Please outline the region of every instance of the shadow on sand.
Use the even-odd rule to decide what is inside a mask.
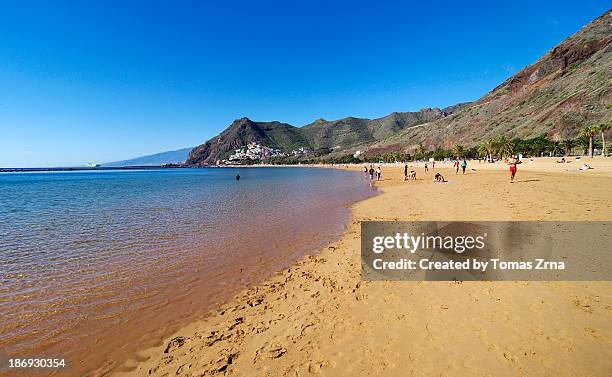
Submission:
[[[538,182],[541,180],[537,179],[532,179],[528,180],[516,180],[512,183],[523,183],[534,182]]]

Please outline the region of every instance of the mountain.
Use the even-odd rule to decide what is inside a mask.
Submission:
[[[438,147],[449,148],[456,143],[471,147],[484,139],[500,135],[511,137],[530,138],[545,134],[549,139],[558,140],[575,137],[582,126],[612,120],[612,89],[611,85],[612,61],[612,12],[608,11],[546,53],[534,63],[524,68],[479,99],[455,114],[417,127],[404,130],[374,145],[372,148],[414,150],[421,144],[430,149]]]
[[[256,122],[246,118],[237,119],[219,135],[192,150],[186,162],[189,165],[204,165],[214,163],[218,160],[226,158],[236,149],[249,143],[254,142],[273,148],[278,148],[286,152],[290,152],[301,147],[317,151],[345,150],[380,141],[406,128],[447,116],[464,107],[465,103],[444,109],[423,109],[417,112],[394,113],[378,119],[370,119],[350,117],[338,120],[330,121],[319,119],[303,127],[296,127],[285,123],[275,122]]]
[[[138,157],[131,159],[101,164],[102,166],[109,167],[142,166],[156,166],[171,163],[181,163],[185,162],[192,148],[186,148],[177,150],[164,152],[145,156]]]
[[[327,148],[334,148],[347,149],[362,144],[370,143],[387,138],[406,128],[441,118],[449,114],[446,110],[437,109],[423,109],[417,112],[395,112],[382,118],[374,119],[367,119],[350,117],[334,121],[327,121],[320,119],[312,123],[305,126],[301,129],[306,138],[311,141],[311,145],[314,149]]]
[[[370,154],[395,150],[411,152],[421,145],[429,149],[440,147],[448,149],[457,143],[469,147],[485,139],[501,135],[509,137],[531,138],[544,134],[550,139],[575,138],[581,127],[600,122],[609,122],[612,118],[612,43],[612,11],[607,11],[599,17],[546,53],[534,63],[524,68],[475,102],[458,104],[444,109],[423,109],[417,112],[398,112],[377,119],[347,118],[331,121],[319,119],[301,128],[278,122],[255,122],[245,118],[236,120],[218,136],[193,149],[185,163],[192,165],[205,165],[227,157],[234,150],[250,142],[255,142],[288,152],[302,146],[322,153],[347,154],[359,149]]]
[[[233,150],[252,142],[256,142],[269,147],[278,148],[289,151],[297,148],[301,146],[309,146],[309,144],[303,137],[299,128],[290,125],[285,123],[275,122],[255,122],[247,118],[242,118],[234,121],[230,126],[217,136],[196,147],[190,152],[186,163],[189,165],[202,165],[214,163],[219,159],[226,158]]]

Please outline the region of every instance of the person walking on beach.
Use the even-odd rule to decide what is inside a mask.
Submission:
[[[455,170],[456,174],[458,174],[459,166],[459,162],[458,160],[454,160],[453,165],[453,166]]]
[[[428,172],[428,166],[427,162],[425,162],[424,167],[425,172]]]
[[[376,172],[377,177],[377,181],[380,181],[381,175],[381,166],[379,165]]]
[[[408,166],[409,165],[405,164],[404,171],[404,181],[408,179]]]
[[[368,173],[368,169],[367,166],[364,166],[364,174],[367,178]]]
[[[509,165],[510,165],[509,169],[510,175],[510,183],[513,183],[517,170],[517,164],[520,164],[521,162],[516,156],[512,156],[512,157],[509,161]]]
[[[435,160],[433,160],[432,163],[432,170],[435,170]]]
[[[373,167],[370,167],[369,172],[370,180],[371,182],[374,178],[374,171]]]
[[[463,161],[462,159],[461,164],[462,174],[465,174],[466,168],[467,166],[467,162],[465,158],[463,158]]]

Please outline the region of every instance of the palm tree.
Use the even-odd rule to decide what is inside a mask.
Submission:
[[[609,130],[612,128],[612,124],[610,123],[602,123],[597,126],[600,133],[601,133],[602,145],[602,157],[606,157],[606,151],[607,153],[606,147],[605,136],[605,132]]]
[[[494,152],[495,147],[494,143],[492,139],[488,139],[479,144],[477,148],[479,155],[483,157],[487,157],[488,160],[491,159],[492,155]]]
[[[427,152],[427,151],[421,143],[416,150],[414,155],[417,160],[425,159]]]
[[[576,138],[577,145],[581,147],[583,152],[581,153],[585,155],[589,154],[588,153],[589,145],[589,137],[585,135],[582,135]]]
[[[464,146],[456,144],[453,147],[452,152],[453,150],[453,155],[458,159],[464,155],[465,154],[465,150]]]
[[[593,158],[593,139],[595,134],[599,131],[598,126],[594,125],[590,125],[592,126],[587,126],[582,128],[580,131],[580,136],[584,137],[588,137],[589,144],[588,147],[588,154],[589,158]]]
[[[548,149],[550,153],[554,156],[559,154],[560,153],[564,153],[564,150],[562,146],[561,142],[557,141],[551,141],[549,146]]]
[[[571,155],[572,151],[572,150],[576,145],[576,144],[575,140],[571,139],[565,139],[567,140],[563,140],[561,144],[564,150],[565,155]]]
[[[504,136],[505,135],[501,135],[495,140],[495,144],[497,151],[501,157],[510,156],[512,156],[514,153],[515,146],[513,142],[509,139]]]

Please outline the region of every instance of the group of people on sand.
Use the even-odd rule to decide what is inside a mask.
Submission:
[[[416,171],[412,170],[409,173],[408,170],[408,166],[409,165],[405,164],[404,169],[404,181],[409,180],[416,180]]]
[[[516,175],[517,169],[517,165],[522,163],[517,156],[512,156],[507,162],[509,166],[510,178],[510,182],[512,183]],[[453,167],[457,175],[460,168],[463,174],[465,174],[467,167],[467,160],[464,158],[460,160],[458,159],[453,161]],[[404,169],[404,181],[409,180],[416,180],[416,171],[412,170],[408,171],[408,166],[409,165],[405,164]],[[440,172],[436,172],[434,179],[434,183],[444,183],[448,182]],[[424,169],[427,174],[429,170],[428,162],[424,162]],[[432,170],[435,167],[435,161],[431,161]]]
[[[380,165],[378,166],[376,170],[374,170],[374,165],[375,164],[371,163],[369,170],[367,166],[364,167],[364,173],[367,178],[368,174],[369,176],[370,181],[373,181],[375,176],[377,181],[381,181],[382,170]]]
[[[460,167],[464,175],[467,167],[467,162],[465,158],[464,157],[461,161],[457,160],[454,160],[453,165],[453,166],[457,175]]]
[[[371,181],[375,180],[380,181],[382,174],[382,169],[380,164],[375,170],[373,162],[368,166],[364,166],[364,174]],[[513,156],[505,162],[509,165],[510,181],[513,184],[517,169],[517,165],[523,163],[517,156]],[[455,171],[455,175],[459,173],[459,168],[464,175],[468,165],[467,160],[464,158],[460,160],[458,159],[453,161],[453,167]],[[417,172],[414,170],[409,170],[408,164],[404,164],[404,181],[413,180],[417,180]],[[445,183],[450,182],[439,172],[435,173],[433,183]],[[424,168],[425,172],[429,172],[429,167],[428,162],[424,162]],[[433,170],[435,167],[435,161],[431,161],[431,166]],[[591,167],[581,167],[580,170],[587,169]]]
[[[429,166],[427,160],[424,164],[424,171],[427,172],[429,171]],[[435,160],[432,160],[431,163],[432,170],[435,169],[435,164],[436,164]]]
[[[591,166],[585,163],[578,168],[576,169],[567,169],[567,171],[581,171],[593,169]],[[557,160],[556,163],[568,163],[572,162],[570,160],[566,160],[565,157],[562,157],[561,160]]]
[[[405,164],[404,169],[404,181],[411,180],[416,180],[417,178],[416,174],[417,174],[415,170],[408,170],[408,166],[409,165]],[[439,172],[435,174],[434,178],[434,182],[448,182]],[[427,162],[426,161],[424,165],[425,172],[429,172],[429,167]],[[435,167],[435,161],[430,162],[433,170]]]

